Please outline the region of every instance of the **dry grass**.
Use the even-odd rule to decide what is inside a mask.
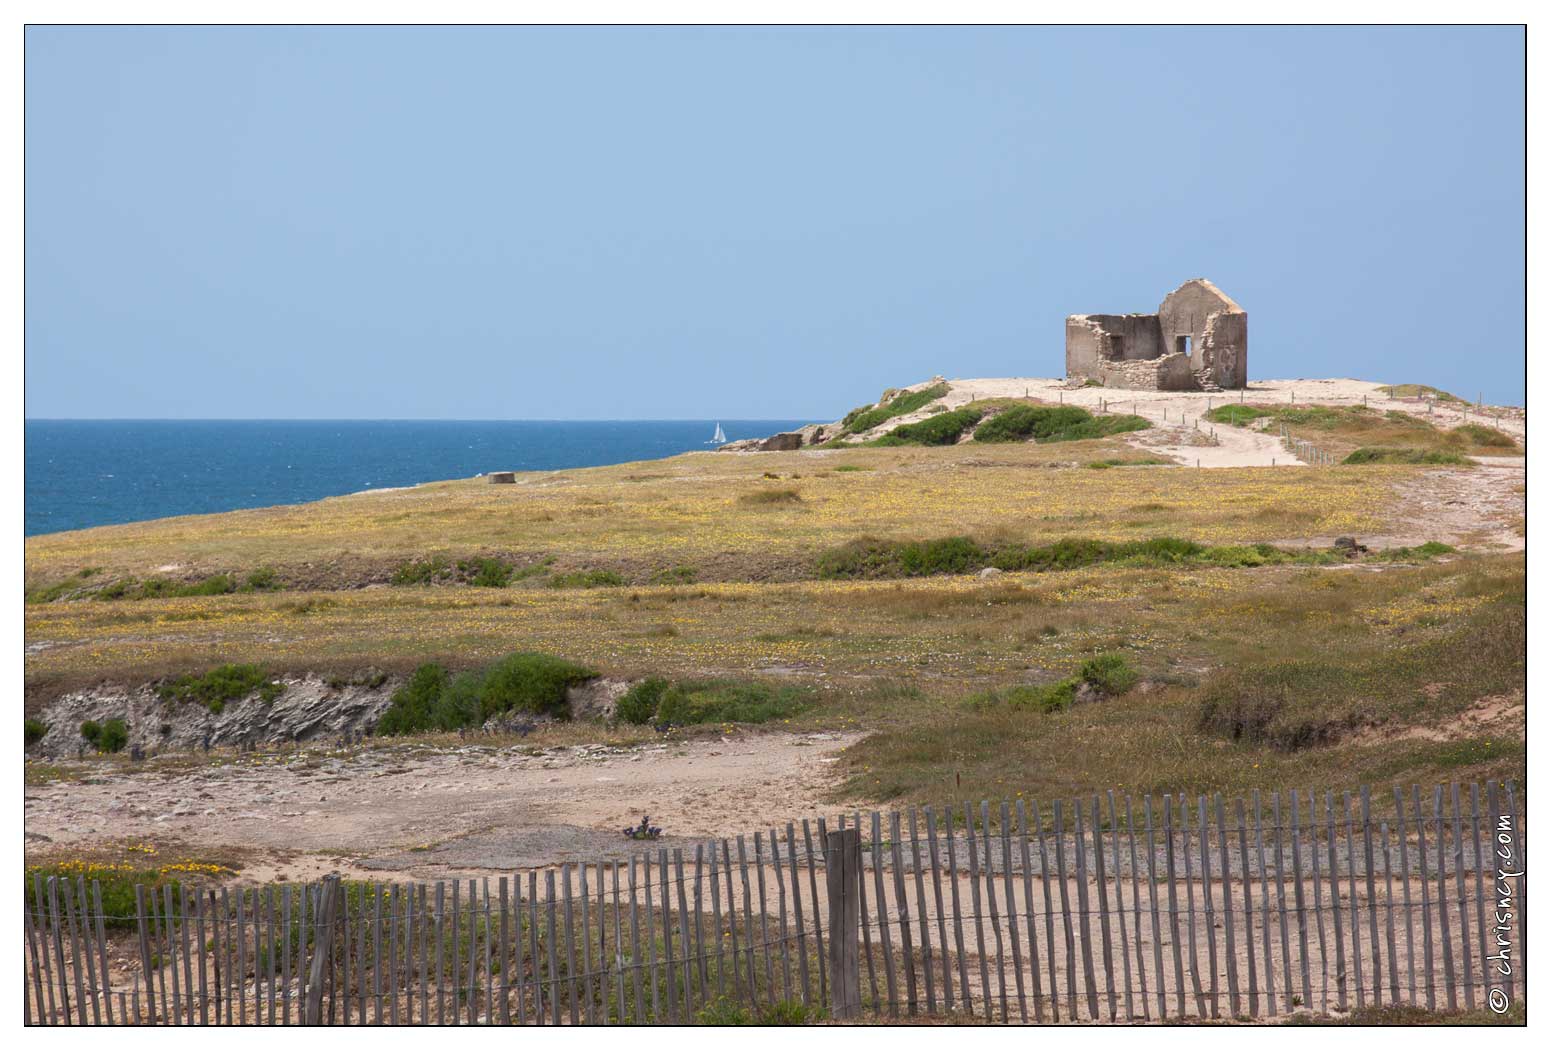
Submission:
[[[1204,690],[1223,669],[1306,658],[1349,669],[1460,625],[1524,584],[1522,555],[1357,568],[1092,567],[1057,573],[877,581],[811,580],[816,553],[862,535],[915,540],[955,533],[1034,544],[1072,537],[1124,541],[1170,535],[1216,544],[1382,533],[1389,524],[1396,480],[1416,477],[1417,468],[1090,471],[1080,465],[1126,452],[1116,441],[1064,445],[831,450],[778,454],[691,454],[653,463],[522,476],[515,487],[456,481],[277,508],[30,538],[26,554],[29,586],[44,586],[86,567],[103,566],[102,577],[274,567],[294,590],[108,602],[68,601],[26,607],[28,709],[60,690],[105,680],[136,683],[238,660],[276,672],[348,673],[368,666],[404,671],[427,659],[467,668],[521,649],[550,652],[611,674],[680,677],[776,675],[821,687],[821,703],[793,720],[796,725],[876,731],[848,759],[849,790],[879,798],[935,799],[1114,787],[1135,790],[1223,789],[1522,771],[1522,740],[1407,740],[1289,749],[1201,728]],[[961,699],[977,690],[1062,678],[1087,656],[1123,651],[1156,687],[1061,715],[967,710]],[[438,552],[453,557],[504,552],[521,566],[553,565],[509,587],[345,587]],[[1349,719],[1344,695],[1329,701],[1348,725],[1434,725],[1500,678],[1460,662],[1457,688],[1412,708],[1391,704]],[[546,574],[618,571],[630,586],[588,589],[546,588]],[[645,584],[667,568],[703,583]],[[553,734],[597,738],[595,727],[564,727]],[[35,776],[76,776],[67,763]]]
[[[26,545],[26,587],[45,588],[85,568],[102,567],[93,580],[171,576],[184,579],[272,566],[286,586],[331,588],[386,581],[405,560],[440,554],[456,559],[495,554],[523,566],[553,555],[555,571],[608,568],[642,583],[666,566],[691,565],[701,580],[795,579],[814,551],[864,534],[905,538],[941,535],[946,521],[958,532],[975,535],[1009,532],[1033,544],[1078,534],[1113,540],[1146,538],[1153,528],[1128,519],[1125,507],[1160,504],[1174,534],[1206,542],[1238,542],[1377,531],[1391,501],[1391,482],[1406,475],[1390,467],[1324,473],[1257,469],[1209,471],[1088,471],[1078,465],[1128,454],[1120,442],[1102,440],[1054,445],[809,451],[777,454],[695,453],[642,465],[520,475],[517,486],[491,486],[480,480],[435,483],[404,491],[361,494],[301,505],[180,518],[28,538]],[[798,490],[800,502],[765,495]],[[787,484],[773,488],[765,473],[779,473]]]

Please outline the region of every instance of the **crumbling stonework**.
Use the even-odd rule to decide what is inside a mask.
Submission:
[[[1209,390],[1241,388],[1247,384],[1247,314],[1233,300],[1205,278],[1189,280],[1164,298],[1156,314],[1090,314],[1069,316],[1066,321],[1066,369],[1069,380],[1095,381],[1105,386],[1135,390]]]

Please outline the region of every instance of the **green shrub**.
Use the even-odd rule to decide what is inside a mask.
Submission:
[[[983,443],[1001,443],[1027,441],[1046,443],[1092,439],[1149,428],[1151,424],[1141,417],[1127,414],[1094,416],[1086,410],[1073,406],[1046,406],[1016,405],[989,418],[975,430],[974,440]]]
[[[1238,403],[1231,403],[1215,407],[1203,414],[1203,418],[1212,422],[1241,427],[1247,426],[1256,419],[1274,415],[1274,411],[1257,405]]]
[[[753,1024],[752,1016],[742,1004],[723,996],[699,1010],[696,1015],[697,1024],[711,1026],[744,1026]]]
[[[79,730],[81,737],[95,748],[101,739],[102,729],[100,724],[93,720],[87,720],[82,723]]]
[[[26,592],[25,600],[30,603],[50,603],[72,595],[84,587],[89,579],[101,571],[99,567],[90,567],[78,571],[65,579],[52,585]]]
[[[1362,447],[1349,454],[1341,463],[1348,465],[1379,464],[1436,465],[1471,465],[1472,461],[1456,452],[1414,448]]]
[[[127,727],[124,720],[115,718],[106,721],[102,726],[95,744],[99,751],[106,753],[116,753],[122,750],[128,742],[128,736]]]
[[[431,711],[430,730],[453,731],[461,728],[482,725],[484,713],[483,709],[484,675],[478,671],[464,671],[452,677],[448,682],[436,700]]]
[[[48,731],[48,725],[39,719],[31,718],[26,718],[24,722],[25,727],[24,736],[25,746],[29,747],[41,741],[46,735]]]
[[[450,564],[446,558],[438,556],[404,563],[397,567],[390,579],[390,583],[395,586],[416,586],[429,585],[450,575]]]
[[[1460,443],[1482,447],[1516,449],[1517,445],[1511,436],[1503,432],[1487,426],[1471,423],[1455,426],[1448,432],[1449,436]]]
[[[781,1000],[766,1004],[760,1011],[758,1024],[764,1026],[779,1026],[802,1025],[821,1020],[826,1017],[826,1012],[821,1006],[815,1005],[810,1006],[795,1000]]]
[[[683,565],[662,568],[651,576],[651,583],[657,585],[692,584],[697,578],[697,571],[693,566]]]
[[[778,718],[787,718],[806,707],[809,699],[806,691],[793,686],[775,686],[759,681],[710,680],[674,684],[662,692],[657,711],[657,718],[660,722],[677,725],[729,722],[762,723]]]
[[[591,588],[625,586],[628,581],[616,571],[600,570],[582,570],[550,576],[546,586],[553,588]]]
[[[1078,677],[1107,696],[1119,696],[1126,693],[1135,686],[1140,676],[1122,653],[1104,653],[1088,659],[1079,668]]]
[[[872,407],[864,407],[854,410],[843,419],[842,434],[851,434],[870,430],[892,418],[913,412],[946,395],[950,389],[948,383],[938,383],[918,391],[902,393],[890,400],[886,399]]]
[[[850,472],[860,472],[873,470],[873,468],[868,466],[855,464],[843,464],[834,468],[835,473]]]
[[[204,704],[214,713],[220,713],[227,702],[238,699],[259,690],[266,701],[272,701],[283,688],[271,680],[259,666],[250,664],[230,664],[220,666],[200,676],[186,675],[175,678],[159,687],[158,694],[164,700],[183,702],[193,701]]]
[[[619,700],[616,705],[616,718],[624,722],[637,725],[643,725],[652,722],[656,717],[661,698],[669,687],[668,681],[660,678],[650,678],[634,684]]]
[[[458,570],[468,584],[478,587],[503,588],[510,583],[513,573],[513,567],[508,563],[499,559],[486,557],[485,556],[458,562]]]
[[[990,554],[965,536],[923,541],[892,541],[864,538],[821,553],[816,563],[816,574],[823,579],[881,578],[970,572],[987,564]]]
[[[241,590],[245,591],[264,592],[282,590],[283,587],[274,569],[267,567],[262,567],[250,572]]]
[[[480,689],[480,714],[483,720],[508,711],[523,711],[566,718],[570,715],[565,695],[568,687],[595,677],[595,672],[560,658],[538,653],[516,653],[499,661],[486,670]]]
[[[910,445],[941,446],[955,444],[965,432],[982,418],[982,410],[968,407],[932,416],[915,423],[901,425],[890,432],[874,440],[869,444],[881,446],[899,446]]]
[[[791,488],[781,488],[779,489],[762,489],[740,495],[737,500],[739,504],[755,507],[785,505],[800,503],[802,498],[798,490]]]
[[[425,730],[431,727],[432,712],[447,682],[448,673],[442,665],[435,663],[425,663],[416,668],[408,681],[394,692],[388,708],[379,719],[375,732],[384,735],[398,735]]]

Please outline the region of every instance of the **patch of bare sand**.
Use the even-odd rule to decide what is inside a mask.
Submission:
[[[859,735],[755,733],[657,743],[638,747],[580,746],[542,750],[480,746],[379,748],[348,755],[304,751],[167,775],[151,772],[118,773],[28,788],[25,807],[27,829],[49,851],[111,839],[171,839],[239,852],[246,858],[245,877],[298,879],[331,871],[392,870],[410,877],[526,867],[601,855],[627,843],[620,831],[646,814],[675,840],[738,835],[827,809],[838,753]]]
[[[1424,740],[1434,742],[1446,742],[1485,736],[1502,736],[1523,741],[1525,734],[1525,706],[1523,693],[1516,692],[1480,698],[1467,709],[1443,723],[1400,728],[1380,726],[1370,727],[1343,739],[1343,743],[1370,745],[1405,740]]]

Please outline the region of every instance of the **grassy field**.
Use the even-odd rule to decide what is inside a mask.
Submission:
[[[1236,543],[1375,531],[1384,523],[1393,483],[1413,476],[1387,467],[1330,471],[1124,469],[1107,471],[1069,470],[1105,460],[1134,458],[1136,452],[1117,439],[1054,444],[966,445],[939,449],[877,448],[737,455],[706,453],[597,469],[522,475],[518,485],[490,485],[480,478],[329,499],[313,504],[187,517],[28,538],[25,579],[29,591],[44,591],[87,569],[91,587],[158,576],[191,583],[224,573],[240,584],[256,571],[273,570],[280,587],[332,589],[388,581],[407,563],[438,554],[454,559],[500,554],[527,568],[545,568],[517,583],[541,587],[548,570],[614,570],[633,583],[648,583],[658,573],[679,571],[699,581],[803,579],[818,550],[862,536],[917,539],[956,533],[1037,543],[1078,535],[1109,540],[1145,539],[1164,533],[1209,543]]]
[[[139,683],[240,661],[269,674],[407,671],[430,660],[456,671],[490,663],[517,650],[544,652],[625,677],[765,679],[802,686],[813,699],[779,725],[872,731],[846,758],[844,789],[883,801],[1084,790],[1221,790],[1522,773],[1523,556],[1450,554],[1336,565],[1128,560],[984,578],[965,572],[898,579],[819,579],[823,554],[867,538],[921,542],[959,535],[996,549],[1066,540],[1136,541],[1167,537],[1232,546],[1377,534],[1393,523],[1396,488],[1428,467],[1200,470],[1156,466],[1094,471],[1084,465],[1133,453],[1109,439],[1058,444],[854,449],[782,454],[693,454],[650,463],[522,476],[516,486],[465,480],[275,508],[31,538],[27,546],[27,585],[44,593],[26,607],[28,711],[62,690],[104,680]],[[1072,677],[1086,659],[1120,653],[1141,684],[1103,701],[1051,712],[1010,703],[1020,689]],[[1517,713],[1520,731],[1454,725],[1485,697]],[[85,597],[115,581],[171,578],[192,591],[140,587],[112,600]],[[195,586],[224,573],[232,589]],[[264,587],[242,587],[260,569]]]

